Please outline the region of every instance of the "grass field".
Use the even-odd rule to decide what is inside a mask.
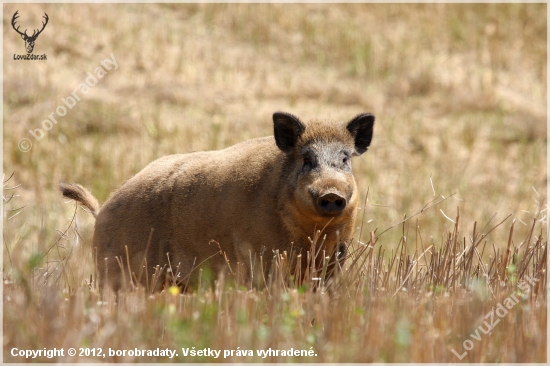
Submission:
[[[545,362],[547,358],[547,101],[547,4],[359,4],[351,5],[239,4],[96,4],[3,4],[3,172],[3,362],[228,362]],[[304,118],[347,120],[364,111],[377,116],[372,147],[352,164],[363,201],[353,248],[340,277],[328,288],[312,281],[301,287],[290,285],[287,262],[279,256],[268,286],[259,290],[225,276],[183,295],[170,290],[150,295],[143,289],[120,294],[118,300],[89,283],[94,272],[91,245],[94,217],[62,198],[56,186],[60,179],[83,184],[102,202],[120,185],[154,159],[169,154],[222,148],[248,139],[272,134],[271,114],[279,109]],[[47,61],[14,61],[14,55],[25,54],[24,40],[11,28],[11,18],[19,9],[21,29],[38,28],[46,11],[50,20],[36,41],[34,55],[47,54]],[[12,355],[12,349],[33,350],[64,348],[64,357],[28,359]],[[108,350],[176,350],[177,357],[110,355]],[[105,59],[117,61],[85,94],[80,86]],[[313,351],[306,357],[257,353],[264,350],[292,350]],[[222,351],[219,357],[183,355],[191,347]],[[67,356],[69,347],[89,349],[81,356]],[[71,109],[65,104],[74,91],[79,98]],[[500,322],[488,330],[491,309]],[[105,359],[88,351],[102,349]],[[58,123],[44,123],[52,113]]]

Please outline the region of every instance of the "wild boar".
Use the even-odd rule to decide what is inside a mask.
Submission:
[[[253,276],[259,266],[258,258],[262,254],[263,275],[269,271],[274,251],[292,253],[302,262],[295,266],[304,270],[310,265],[307,260],[314,231],[323,229],[324,240],[317,249],[334,260],[345,261],[345,251],[353,236],[359,196],[351,165],[351,158],[367,151],[373,137],[374,115],[360,114],[347,123],[313,120],[305,123],[289,113],[273,113],[274,136],[252,139],[221,150],[165,156],[151,163],[114,192],[101,208],[92,194],[80,185],[59,183],[63,195],[87,207],[96,218],[93,245],[98,274],[103,285],[108,284],[116,291],[136,281],[146,284],[143,267],[147,263],[149,278],[157,265],[171,268],[174,278],[180,283],[201,265],[215,272],[239,267],[246,277]]]

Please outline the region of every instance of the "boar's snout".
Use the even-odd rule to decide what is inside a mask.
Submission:
[[[319,209],[324,213],[329,214],[337,214],[341,212],[345,208],[347,203],[346,198],[341,195],[337,193],[331,192],[332,193],[327,193],[319,196],[317,200],[317,204]]]

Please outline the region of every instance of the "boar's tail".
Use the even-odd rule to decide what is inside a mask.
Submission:
[[[78,202],[88,208],[95,218],[99,210],[100,206],[96,198],[85,188],[79,184],[69,184],[64,182],[60,182],[59,185],[61,191],[64,197],[74,200]]]

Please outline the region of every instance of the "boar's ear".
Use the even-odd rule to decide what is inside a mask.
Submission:
[[[274,130],[274,134],[277,146],[284,152],[288,152],[293,149],[298,139],[305,129],[304,124],[296,117],[290,114],[281,112],[277,112],[273,114]]]
[[[355,147],[355,151],[356,155],[360,155],[367,151],[372,139],[373,133],[373,127],[375,118],[373,114],[368,113],[364,113],[357,116],[347,124],[347,130],[351,133],[354,138]]]

